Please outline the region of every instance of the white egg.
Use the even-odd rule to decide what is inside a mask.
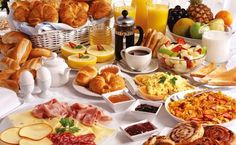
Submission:
[[[42,67],[38,69],[37,72],[37,80],[42,81],[46,81],[51,80],[51,74],[49,70],[45,67]]]
[[[30,85],[34,84],[34,79],[32,73],[28,71],[23,71],[25,72],[22,72],[19,79],[19,83],[22,85]]]

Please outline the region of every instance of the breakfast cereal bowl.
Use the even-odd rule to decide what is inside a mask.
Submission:
[[[164,45],[158,50],[158,54],[157,54],[160,65],[164,68],[176,72],[174,73],[179,73],[181,74],[190,72],[202,64],[202,63],[205,59],[206,55],[206,51],[207,51],[205,47],[201,47],[200,45],[191,45],[187,43],[183,39],[179,42],[177,43],[173,43]],[[182,41],[184,41],[185,42],[180,42]]]

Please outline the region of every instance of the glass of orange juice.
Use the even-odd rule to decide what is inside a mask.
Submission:
[[[166,33],[166,29],[168,17],[169,3],[170,2],[164,1],[160,1],[162,2],[158,2],[152,3],[147,5],[147,15],[148,13],[147,22],[147,27],[149,28],[156,29],[158,31],[163,33],[164,34]]]
[[[135,19],[136,13],[136,9],[133,5],[132,7],[131,4],[123,2],[118,2],[113,4],[114,9],[114,13],[115,21],[119,16],[123,15],[121,14],[123,10],[127,10],[128,12],[128,16],[133,18],[134,19]]]

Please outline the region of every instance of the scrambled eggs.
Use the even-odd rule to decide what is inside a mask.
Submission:
[[[160,72],[152,74],[144,76],[143,77],[145,78],[141,79],[140,79],[142,86],[146,86],[146,90],[149,95],[160,96],[165,96],[165,98],[174,93],[186,90],[193,89],[193,86],[190,85],[187,80],[178,75],[174,75],[168,72]]]

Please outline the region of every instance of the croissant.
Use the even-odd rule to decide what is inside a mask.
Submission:
[[[95,19],[100,19],[110,15],[111,11],[112,11],[112,7],[111,7],[110,3],[106,2],[108,1],[103,0],[99,1],[101,0],[97,1],[93,1],[90,8],[89,9],[88,14],[92,16],[93,18],[93,19],[97,20]]]
[[[27,7],[29,8],[30,4],[30,2],[26,1],[16,1],[18,2],[13,2],[11,6],[12,9],[15,10],[16,10],[16,8],[20,6]]]
[[[18,6],[15,10],[13,14],[15,20],[22,22],[27,22],[30,12],[30,11],[29,7],[22,6]]]
[[[102,75],[97,76],[90,81],[89,85],[89,89],[94,92],[100,94],[102,94],[118,90],[124,89],[125,87],[125,82],[123,78],[118,75],[113,74],[113,73],[106,72],[104,73],[100,74]]]
[[[46,22],[44,21],[51,22],[58,22],[58,14],[57,9],[49,4],[44,3],[40,3],[33,7],[33,8],[29,15],[28,22],[31,26],[34,26],[42,22]]]
[[[82,6],[81,4],[70,4],[66,6],[62,6],[60,9],[59,14],[61,22],[62,22],[71,26],[75,28],[79,27],[83,25],[87,22],[88,17],[86,12]]]

